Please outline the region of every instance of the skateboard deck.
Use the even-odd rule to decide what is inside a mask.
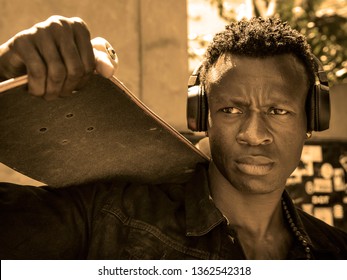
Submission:
[[[137,182],[150,183],[183,182],[189,179],[197,164],[207,162],[208,158],[183,136],[149,109],[138,99],[116,78],[107,79],[95,74],[84,88],[69,97],[47,102],[43,99],[30,96],[27,92],[25,86],[14,88],[0,94],[0,162],[17,171],[36,180],[55,187],[61,187],[101,180],[116,179]]]

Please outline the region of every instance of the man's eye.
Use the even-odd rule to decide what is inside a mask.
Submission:
[[[242,111],[240,109],[233,107],[227,107],[220,110],[224,113],[231,114],[242,114]]]
[[[285,115],[289,113],[287,110],[275,108],[271,108],[269,111],[269,114],[272,115]]]

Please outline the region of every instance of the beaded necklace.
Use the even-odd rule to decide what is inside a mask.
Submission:
[[[293,233],[295,237],[302,246],[304,250],[306,258],[308,260],[312,258],[311,254],[311,250],[308,244],[308,242],[305,238],[301,232],[295,224],[293,220],[287,205],[283,198],[282,199],[282,206],[284,211],[285,217],[286,217],[291,230]]]

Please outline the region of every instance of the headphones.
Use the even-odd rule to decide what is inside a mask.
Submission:
[[[315,75],[316,82],[309,91],[306,101],[307,125],[307,131],[322,131],[329,128],[330,116],[330,105],[329,88],[327,75],[323,68],[322,64],[317,57],[313,56],[315,65],[316,66]],[[187,124],[189,129],[193,131],[207,131],[207,124],[208,108],[207,95],[206,97],[204,86],[200,84],[199,74],[202,64],[195,68],[195,69],[189,78],[188,83],[187,114]]]

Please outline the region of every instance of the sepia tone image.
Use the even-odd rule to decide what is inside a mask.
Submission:
[[[0,0],[3,15],[0,19],[0,259],[39,259],[68,260],[83,259],[192,260],[203,259],[226,260],[347,260],[347,0],[252,0],[176,0],[36,1]]]

